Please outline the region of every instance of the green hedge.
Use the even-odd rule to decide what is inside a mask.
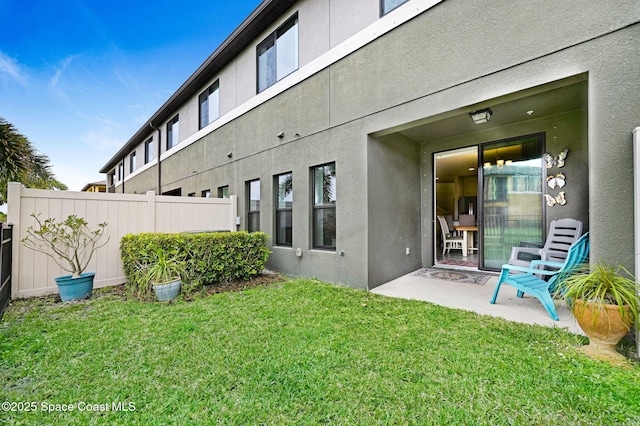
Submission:
[[[267,245],[268,235],[264,233],[231,232],[232,233],[184,233],[176,234],[154,233],[127,234],[121,239],[120,250],[125,273],[129,281],[128,288],[139,294],[145,294],[150,291],[149,284],[141,279],[142,273],[150,262],[150,254],[160,248],[164,250],[172,256],[176,255],[182,257],[185,262],[186,275],[182,279],[185,284],[196,285],[221,283],[237,279],[249,280],[259,274],[263,269],[269,254]]]

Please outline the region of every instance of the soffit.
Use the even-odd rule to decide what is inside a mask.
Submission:
[[[491,100],[406,125],[399,131],[402,135],[421,144],[456,136],[505,126],[525,121],[587,108],[587,81],[556,87],[552,85],[527,90],[511,95]],[[472,122],[468,113],[489,107],[492,111],[492,115],[488,123],[477,125]],[[531,116],[527,113],[532,110]]]
[[[588,83],[585,76],[579,76],[577,83],[574,79],[563,80],[491,100],[403,126],[398,132],[404,136],[423,145],[427,145],[432,142],[458,136],[501,127],[536,119],[581,110],[588,110]],[[477,150],[473,148],[449,157],[439,158],[437,174],[440,182],[452,182],[456,176],[477,176]],[[492,115],[488,123],[475,125],[469,116],[469,112],[490,107]]]

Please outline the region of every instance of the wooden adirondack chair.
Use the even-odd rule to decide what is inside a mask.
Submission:
[[[492,298],[490,303],[495,304],[501,285],[504,283],[511,285],[518,290],[517,297],[522,297],[524,293],[531,295],[539,299],[547,311],[554,320],[559,320],[552,298],[552,294],[559,279],[574,268],[587,261],[589,250],[589,240],[588,233],[586,233],[572,244],[563,263],[540,260],[536,260],[532,261],[529,267],[524,267],[507,264],[503,265],[501,273]],[[554,268],[559,268],[556,270],[545,270],[544,266],[550,266]],[[540,277],[550,277],[546,281]]]

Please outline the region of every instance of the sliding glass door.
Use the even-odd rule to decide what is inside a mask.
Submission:
[[[543,242],[544,227],[543,208],[543,169],[542,156],[543,134],[529,136],[484,144],[481,148],[482,182],[481,210],[482,224],[479,228],[481,246],[479,264],[480,269],[498,270],[508,261],[512,247]]]

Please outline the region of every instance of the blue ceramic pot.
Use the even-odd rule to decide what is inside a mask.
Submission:
[[[167,301],[171,300],[175,298],[179,292],[181,287],[181,280],[179,279],[174,281],[166,283],[158,284],[153,284],[153,288],[159,301]]]
[[[95,272],[91,272],[89,273],[82,273],[81,277],[73,279],[71,275],[54,278],[58,286],[60,296],[63,302],[88,298],[92,295]]]

